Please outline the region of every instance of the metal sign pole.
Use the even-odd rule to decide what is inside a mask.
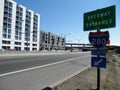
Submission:
[[[98,66],[97,71],[97,90],[100,90],[100,68]]]
[[[100,69],[101,68],[97,67],[97,90],[100,90]],[[97,55],[98,59],[100,56],[101,55]],[[97,32],[100,32],[100,30],[97,30]],[[99,48],[96,49],[99,50]]]
[[[101,68],[97,67],[97,90],[100,90],[100,69]],[[101,55],[97,55],[98,59],[100,56]],[[96,49],[99,50],[99,48]]]

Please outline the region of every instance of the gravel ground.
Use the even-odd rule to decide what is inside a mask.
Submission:
[[[120,55],[114,54],[112,52],[108,52],[110,53],[107,53],[107,68],[101,68],[100,77],[101,82],[99,83],[101,83],[100,86],[100,90],[120,90]],[[53,88],[55,89],[52,90],[91,90],[96,89],[97,85],[97,68],[91,67],[87,69],[81,73],[73,77],[66,81],[65,81],[59,85]]]

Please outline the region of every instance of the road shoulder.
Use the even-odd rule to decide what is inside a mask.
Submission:
[[[97,85],[97,68],[89,67],[89,68],[76,75],[69,79],[54,87],[52,90],[87,90],[96,89]],[[120,55],[112,54],[113,53],[108,53],[107,56],[107,68],[104,69],[103,67],[101,70],[101,84],[100,86],[101,90],[120,90],[120,76],[119,78],[120,74]]]

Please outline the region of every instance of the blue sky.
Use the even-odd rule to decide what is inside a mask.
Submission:
[[[46,31],[54,33],[58,35],[62,35],[66,34],[67,43],[68,42],[76,42],[85,43],[89,43],[88,38],[89,32],[91,31],[83,31],[83,15],[84,13],[98,9],[104,8],[112,5],[116,5],[116,27],[114,28],[110,28],[102,30],[104,31],[109,30],[111,43],[113,45],[120,45],[120,10],[120,0],[13,0],[15,1],[19,4],[20,4],[40,14],[41,18],[41,24],[40,22],[41,28],[41,29]]]

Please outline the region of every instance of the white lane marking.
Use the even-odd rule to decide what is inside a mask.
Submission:
[[[59,64],[63,63],[77,59],[83,58],[87,56],[81,56],[83,57],[79,57],[66,60],[58,62],[48,64],[40,66],[38,66],[34,67],[21,70],[11,72],[2,74],[0,74],[0,77],[9,75],[18,73],[22,72],[36,69],[45,67],[50,66],[57,64]],[[88,56],[90,56],[89,54]]]

